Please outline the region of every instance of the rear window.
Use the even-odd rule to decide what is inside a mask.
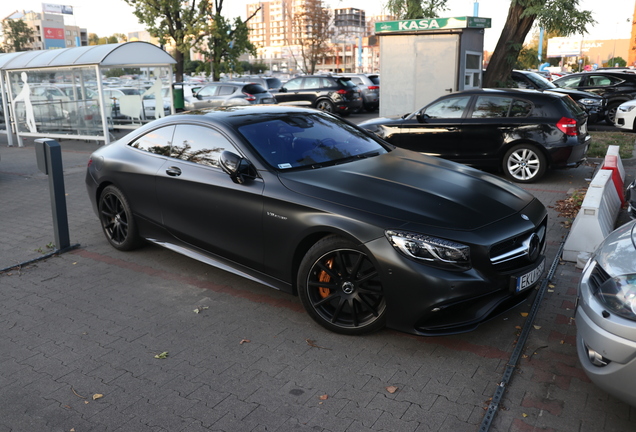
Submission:
[[[339,84],[343,86],[343,87],[350,88],[356,87],[355,83],[352,82],[350,78],[344,78],[340,77],[342,78],[336,78],[336,80],[338,83]]]
[[[266,93],[267,91],[264,87],[258,84],[251,83],[253,84],[248,84],[243,87],[243,91],[250,94],[255,94]]]
[[[374,84],[379,85],[380,83],[380,76],[378,75],[368,75],[369,78]]]

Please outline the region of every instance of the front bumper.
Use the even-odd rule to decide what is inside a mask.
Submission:
[[[581,279],[579,290],[579,299],[576,311],[577,343],[577,351],[580,362],[586,374],[595,385],[619,399],[631,405],[636,407],[636,388],[633,383],[636,375],[636,341],[628,339],[623,335],[636,333],[636,323],[608,313],[605,308],[592,294],[589,283],[590,277],[597,263],[593,261],[585,271]]]

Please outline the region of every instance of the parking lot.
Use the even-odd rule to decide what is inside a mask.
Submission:
[[[478,431],[516,345],[535,297],[469,333],[442,337],[418,337],[387,330],[361,337],[347,337],[325,331],[306,315],[298,299],[152,245],[127,253],[116,251],[106,241],[86,194],[84,175],[89,154],[98,146],[97,142],[61,141],[71,243],[79,246],[66,254],[38,260],[53,251],[54,238],[47,177],[37,169],[33,140],[27,140],[25,148],[7,147],[6,136],[0,136],[0,271],[0,302],[0,431],[227,431]],[[557,253],[568,232],[566,218],[558,216],[555,202],[588,185],[596,167],[593,161],[575,169],[549,172],[541,181],[525,187],[544,202],[550,214],[547,254],[548,263],[556,263],[554,277],[549,282],[516,368],[489,429],[495,431],[631,431],[636,429],[636,410],[598,390],[587,378],[578,363],[575,342],[574,306],[580,269],[558,259]],[[635,177],[636,161],[624,159],[629,181]],[[377,114],[351,115],[349,119],[356,123]]]

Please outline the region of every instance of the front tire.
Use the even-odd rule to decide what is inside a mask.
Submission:
[[[329,236],[316,243],[307,253],[303,259],[299,268],[297,283],[299,296],[308,314],[319,324],[329,330],[338,333],[350,335],[359,335],[376,331],[384,327],[386,322],[386,306],[380,276],[373,263],[362,249],[353,243],[337,236]]]
[[[124,194],[115,186],[109,185],[102,192],[99,199],[99,216],[103,231],[107,239],[112,246],[117,249],[123,251],[133,250],[141,245],[142,241],[138,234],[137,226],[132,214],[130,206]]]
[[[610,125],[614,126],[614,122],[616,117],[616,112],[621,103],[615,103],[610,105],[609,105],[606,112],[605,120],[608,125]]]
[[[530,183],[538,180],[545,174],[547,167],[547,161],[545,155],[535,146],[523,144],[519,144],[508,150],[504,156],[502,165],[505,174],[507,178],[515,182],[522,183]]]

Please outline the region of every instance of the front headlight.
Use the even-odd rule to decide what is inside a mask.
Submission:
[[[600,106],[601,104],[601,100],[589,98],[584,98],[579,100],[580,103],[585,105]]]
[[[636,108],[636,105],[629,104],[631,105],[620,105],[618,108],[619,111],[624,112],[629,112]]]
[[[630,320],[636,321],[636,274],[630,274],[611,278],[604,282],[599,288],[595,294],[601,303],[611,312],[617,315]]]
[[[470,269],[470,250],[469,246],[443,239],[405,231],[393,230],[387,230],[385,234],[387,238],[396,249],[410,258],[425,262],[433,266],[449,269],[465,270]]]

